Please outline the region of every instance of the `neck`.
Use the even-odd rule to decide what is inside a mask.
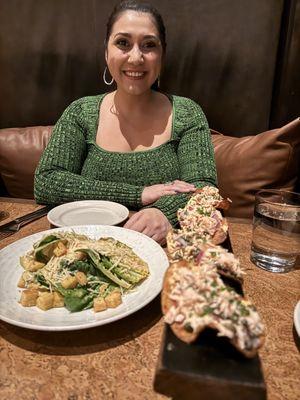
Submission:
[[[113,101],[117,112],[127,115],[131,115],[143,113],[148,109],[150,105],[153,101],[155,94],[150,90],[140,95],[133,95],[117,90],[113,97]]]

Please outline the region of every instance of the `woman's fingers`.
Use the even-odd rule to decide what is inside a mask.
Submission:
[[[192,192],[196,190],[197,189],[193,186],[180,183],[172,183],[174,184],[170,184],[167,188],[167,190],[175,192],[171,194],[182,193]]]
[[[168,184],[176,190],[185,191],[192,191],[196,190],[196,187],[192,184],[183,181],[177,180],[174,181]]]
[[[178,193],[187,193],[194,192],[197,188],[192,184],[179,180],[175,180],[175,181],[162,184],[156,184],[151,186],[145,187],[143,191],[141,196],[141,200],[143,205],[148,205],[157,201],[160,197],[168,195],[175,195]]]
[[[162,235],[155,233],[157,234],[152,235],[151,238],[157,242],[161,244],[163,244],[165,241],[165,237],[162,237]]]
[[[161,244],[164,243],[165,239],[167,233],[171,227],[170,223],[163,213],[159,210],[154,208],[149,208],[147,209],[141,210],[132,216],[129,220],[124,226],[126,228],[141,232],[152,238]]]
[[[124,228],[135,230],[141,232],[146,227],[145,222],[141,216],[141,214],[140,213],[136,213],[128,220],[124,226]]]

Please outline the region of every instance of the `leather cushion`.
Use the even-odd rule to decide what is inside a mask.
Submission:
[[[293,190],[295,186],[299,169],[298,163],[300,152],[300,120],[299,118],[279,129],[264,132],[255,136],[249,136],[238,138],[223,135],[216,131],[212,131],[212,138],[214,146],[218,175],[219,187],[223,196],[231,198],[232,205],[226,215],[238,217],[252,217],[255,192],[263,188],[283,188],[289,190]],[[0,173],[10,196],[24,198],[33,198],[33,181],[34,171],[43,150],[47,143],[52,132],[52,126],[39,126],[35,127],[0,129]]]
[[[212,133],[218,176],[219,187],[222,195],[231,198],[232,204],[226,215],[230,216],[239,217],[251,218],[253,214],[254,198],[256,192],[262,188],[284,189],[293,191],[295,188],[299,171],[300,147],[300,119],[298,118],[281,128],[261,133],[255,136],[246,136],[240,138],[225,136],[213,130]]]
[[[2,179],[10,196],[20,198],[33,198],[33,192],[34,172],[43,151],[49,140],[53,127],[51,126],[36,126],[34,127],[0,129],[0,171]]]

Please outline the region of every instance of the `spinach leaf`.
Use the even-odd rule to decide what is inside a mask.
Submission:
[[[41,240],[41,241],[34,244],[34,248],[38,248],[55,240],[56,240],[60,239],[56,236],[54,235],[49,235],[47,236]]]
[[[131,286],[131,284],[127,282],[123,279],[121,279],[115,274],[111,271],[112,267],[112,265],[108,258],[104,257],[100,257],[100,255],[95,251],[91,249],[80,249],[79,251],[83,252],[88,255],[88,256],[96,268],[99,270],[107,277],[112,281],[118,285],[128,290]]]
[[[35,248],[34,253],[35,259],[40,262],[47,263],[50,259],[53,253],[53,252],[55,245],[60,239],[53,235],[50,235],[40,242],[37,248]]]
[[[84,309],[91,308],[93,304],[93,298],[97,296],[94,296],[89,294],[82,297],[72,296],[73,295],[65,296],[64,301],[66,307],[69,311],[73,312],[80,311]]]
[[[67,289],[63,288],[61,284],[57,284],[55,287],[55,288],[59,293],[65,297],[66,296],[71,296],[81,298],[85,296],[88,292],[87,290],[83,288]]]
[[[47,282],[45,277],[41,274],[36,274],[35,277],[36,281],[41,285],[46,287],[49,288],[49,286],[48,282]]]
[[[93,265],[92,263],[86,261],[76,260],[69,264],[67,267],[70,271],[80,271],[86,273],[86,274],[89,273],[93,275],[97,275],[97,271]]]
[[[65,306],[69,311],[73,312],[80,311],[84,309],[91,308],[93,304],[93,298],[97,296],[97,294],[89,293],[85,288],[65,289],[60,285],[62,284],[58,284],[56,288],[57,291],[64,296],[64,302]]]

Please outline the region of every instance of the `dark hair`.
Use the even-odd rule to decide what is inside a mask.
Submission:
[[[164,54],[166,50],[166,39],[165,28],[163,20],[157,9],[148,3],[140,3],[134,0],[124,0],[117,4],[114,8],[108,20],[107,25],[106,35],[105,42],[105,46],[106,48],[110,37],[113,26],[116,21],[123,12],[129,11],[133,11],[150,14],[154,22],[159,33],[159,36],[163,51]]]

